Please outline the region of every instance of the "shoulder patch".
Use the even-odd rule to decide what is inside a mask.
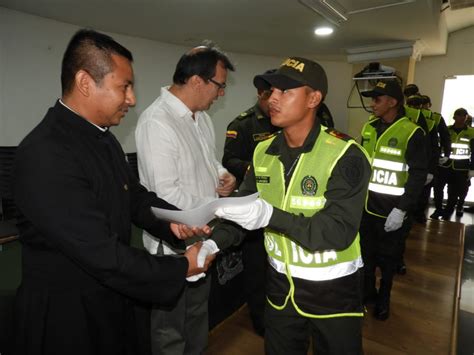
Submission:
[[[226,138],[236,139],[238,135],[238,132],[234,130],[227,130],[226,133]]]
[[[345,141],[349,141],[354,139],[350,136],[346,134],[336,130],[332,128],[328,128],[324,131],[330,135],[343,140]]]
[[[249,109],[241,113],[237,118],[238,120],[242,120],[246,118],[254,113],[254,109],[252,108]]]

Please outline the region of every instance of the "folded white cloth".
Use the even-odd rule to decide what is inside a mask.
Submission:
[[[389,215],[388,216],[384,225],[384,230],[387,232],[391,232],[397,230],[402,226],[406,213],[406,212],[396,208],[393,208]]]
[[[219,208],[215,213],[216,216],[235,222],[247,230],[254,230],[266,227],[269,222],[273,212],[273,206],[262,199],[258,199],[246,205]]]
[[[201,248],[198,253],[197,258],[197,266],[201,268],[203,267],[207,256],[217,253],[219,249],[216,243],[211,239],[206,239],[202,244]],[[189,282],[194,282],[204,277],[205,277],[205,273],[201,273],[199,274],[187,277],[186,280]]]

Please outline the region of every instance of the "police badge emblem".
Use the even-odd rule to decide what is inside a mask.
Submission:
[[[388,144],[389,147],[396,147],[398,144],[398,139],[394,137],[393,137],[389,139]]]
[[[302,179],[301,184],[302,194],[308,196],[314,196],[316,193],[318,188],[318,184],[316,180],[313,176],[306,176]]]

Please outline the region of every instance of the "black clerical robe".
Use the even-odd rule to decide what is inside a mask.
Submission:
[[[40,354],[49,355],[136,354],[131,299],[166,305],[171,305],[183,289],[188,265],[187,258],[170,256],[156,257],[129,246],[132,223],[172,243],[181,244],[171,233],[168,223],[154,219],[149,207],[175,208],[141,186],[126,163],[124,152],[111,132],[103,132],[65,107],[58,101],[41,122],[22,142],[17,150],[14,189],[16,203],[23,216],[19,224],[22,247],[22,282],[17,292],[15,333],[16,354]]]

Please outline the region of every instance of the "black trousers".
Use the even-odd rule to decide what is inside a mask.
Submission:
[[[442,209],[443,195],[443,190],[447,183],[448,187],[448,199],[446,209],[448,212],[452,212],[458,203],[462,205],[467,194],[469,183],[468,171],[462,170],[455,170],[448,168],[439,168],[437,176],[435,177],[434,190],[434,200],[436,209]]]
[[[425,217],[426,210],[428,206],[431,191],[432,185],[433,187],[433,182],[431,182],[423,187],[422,191],[417,201],[417,202],[413,215],[416,218],[420,218]]]
[[[267,256],[264,245],[263,229],[258,230],[249,231],[242,245],[242,260],[244,268],[243,273],[245,294],[251,317],[255,330],[263,330],[264,318],[264,311],[266,302],[265,289],[265,276],[267,265]]]
[[[384,230],[385,218],[380,218],[364,212],[360,226],[361,250],[364,263],[364,297],[367,298],[377,295],[377,301],[380,302],[388,303],[390,299],[390,294],[396,269],[401,259],[404,250],[405,240],[412,226],[412,221],[410,217],[406,218],[401,228],[392,232],[387,232]],[[379,288],[376,287],[376,267],[380,268],[382,277]]]
[[[267,303],[265,314],[265,354],[270,355],[280,355],[284,354],[299,355],[307,355],[311,337],[313,348],[313,354],[324,355],[322,354],[341,355],[345,355],[349,354],[354,355],[362,354],[362,317],[346,317],[324,318],[323,319],[304,317],[297,313],[290,301],[287,307],[282,311],[277,310]]]

